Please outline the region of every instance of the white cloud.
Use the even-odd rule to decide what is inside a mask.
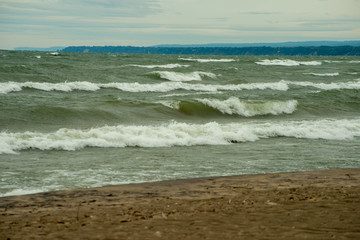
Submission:
[[[21,46],[83,45],[91,43],[93,45],[127,44],[134,45],[148,45],[164,43],[200,43],[223,42],[253,42],[276,41],[317,40],[351,40],[360,39],[360,0],[305,0],[301,1],[289,0],[222,0],[220,4],[218,0],[65,0],[0,0],[0,48],[10,48]]]

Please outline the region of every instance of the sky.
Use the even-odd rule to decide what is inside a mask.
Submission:
[[[0,49],[12,49],[16,47],[32,47],[75,46],[85,45],[92,46],[115,45],[149,46],[160,44],[194,44],[217,43],[247,43],[326,40],[360,40],[360,0],[188,0],[0,0]]]

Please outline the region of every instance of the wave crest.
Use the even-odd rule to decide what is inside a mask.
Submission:
[[[297,110],[296,109],[298,103],[296,100],[282,101],[258,102],[248,102],[242,101],[235,97],[231,97],[228,99],[223,101],[216,99],[198,99],[198,101],[212,108],[216,109],[222,113],[232,115],[234,114],[242,116],[249,117],[260,115],[268,115],[290,114]]]
[[[322,63],[318,61],[297,61],[289,59],[275,59],[273,60],[265,59],[258,62],[256,62],[256,64],[268,66],[275,66],[273,65],[282,66],[298,66],[302,65],[311,66],[321,65]]]
[[[202,63],[215,62],[232,62],[236,60],[234,59],[202,59],[186,58],[179,58],[179,60],[187,61],[196,62]]]
[[[192,124],[172,122],[168,124],[157,126],[127,126],[123,125],[102,127],[85,130],[71,129],[61,129],[57,131],[48,133],[32,132],[24,132],[16,133],[0,132],[0,154],[13,154],[17,151],[28,149],[51,150],[62,150],[73,151],[88,147],[161,147],[184,146],[207,145],[219,145],[230,144],[236,142],[242,142],[255,141],[260,139],[278,137],[288,137],[312,139],[345,140],[360,136],[360,119],[347,120],[325,120],[303,121],[288,121],[268,123],[259,122],[222,124],[216,122],[212,122],[204,124]]]
[[[92,83],[84,81],[85,82],[75,82],[53,83],[25,82],[26,83],[10,82],[0,83],[0,93],[5,94],[16,91],[21,91],[23,87],[46,91],[71,91],[75,90],[94,91],[104,88],[113,88],[128,92],[168,92],[181,89],[183,90],[207,92],[228,91],[254,90],[255,89],[263,90],[268,89],[283,91],[288,91],[288,85],[283,81],[268,83],[258,83],[236,84],[225,85],[207,84],[192,84],[181,82],[165,82],[154,84],[141,84],[137,82],[131,83],[122,83],[116,82],[100,84],[101,83]]]
[[[339,82],[327,83],[317,83],[305,81],[306,82],[287,81],[285,81],[286,83],[297,86],[308,87],[312,87],[324,90],[331,90],[350,89],[360,89],[360,81]]]
[[[199,71],[187,73],[176,72],[168,71],[155,71],[150,74],[152,74],[156,75],[163,79],[165,79],[171,81],[179,82],[188,81],[201,81],[203,76],[209,77],[212,78],[216,78],[216,75],[212,73],[208,72],[199,72]]]
[[[190,65],[175,64],[171,64],[157,65],[141,65],[131,64],[133,65],[128,65],[126,66],[131,66],[145,68],[150,68],[148,69],[157,68],[165,68],[170,69],[174,68],[189,67]]]

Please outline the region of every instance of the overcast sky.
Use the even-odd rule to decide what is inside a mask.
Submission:
[[[42,47],[80,45],[122,45],[145,46],[160,44],[234,43],[274,42],[318,40],[360,40],[360,0],[210,0],[0,0],[0,49],[12,49],[16,47]]]

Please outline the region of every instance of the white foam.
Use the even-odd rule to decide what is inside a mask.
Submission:
[[[258,102],[248,102],[242,101],[235,97],[231,97],[227,100],[209,99],[198,99],[196,100],[206,105],[216,109],[225,114],[229,114],[231,115],[235,114],[243,116],[250,117],[260,115],[266,115],[270,114],[274,115],[285,114],[283,113],[290,114],[297,110],[296,109],[298,103],[296,100],[282,101]]]
[[[212,73],[208,72],[202,72],[198,71],[187,73],[176,72],[168,71],[156,71],[151,73],[159,75],[160,78],[165,79],[171,81],[181,82],[184,81],[200,81],[202,80],[202,76],[206,76],[212,78],[216,78],[216,75]]]
[[[279,66],[298,66],[303,65],[312,66],[321,65],[322,63],[318,61],[297,61],[289,59],[276,59],[272,60],[267,59],[263,60],[259,61],[261,62],[256,62],[256,64],[270,66],[278,65]]]
[[[178,110],[179,109],[180,101],[167,100],[163,100],[161,101],[155,102],[158,103],[164,106],[169,108]]]
[[[12,92],[21,91],[22,89],[22,85],[21,83],[13,82],[0,82],[0,93],[2,94],[6,94]]]
[[[167,92],[181,89],[183,90],[207,92],[230,91],[253,90],[257,89],[262,90],[269,89],[283,91],[288,91],[288,83],[285,81],[262,83],[255,83],[233,84],[226,85],[208,84],[192,84],[184,82],[165,82],[153,84],[141,84],[136,82],[130,83],[124,83],[116,82],[100,84],[101,83],[94,83],[83,81],[85,82],[66,82],[62,83],[30,82],[18,83],[20,82],[10,82],[0,83],[0,93],[5,94],[16,91],[21,91],[23,87],[46,91],[63,91],[67,92],[75,90],[90,91],[96,91],[102,88],[113,88],[128,92]]]
[[[331,90],[350,89],[360,89],[360,81],[339,82],[327,83],[317,83],[305,81],[305,82],[286,81],[288,84],[305,87],[313,87],[324,90]]]
[[[319,76],[324,77],[328,77],[339,76],[339,73],[337,72],[333,73],[303,73],[307,75]]]
[[[32,189],[15,189],[11,191],[7,192],[3,194],[0,194],[0,197],[13,196],[23,195],[32,194],[43,192],[47,190],[49,190],[44,187],[45,188],[34,189],[36,188]]]
[[[313,139],[345,140],[360,136],[360,119],[346,120],[330,120],[266,122],[235,123],[227,124],[221,124],[216,122],[212,122],[204,124],[193,124],[172,122],[172,123],[156,126],[128,126],[124,125],[99,127],[85,130],[73,129],[61,129],[55,132],[46,133],[34,132],[22,132],[16,133],[0,132],[0,154],[6,154],[27,149],[52,150],[63,150],[72,151],[81,149],[87,147],[148,147],[162,147],[183,146],[206,145],[219,145],[230,144],[233,142],[243,142],[254,141],[265,138],[282,137],[287,137]]]
[[[185,96],[198,95],[213,94],[211,95],[216,94],[221,94],[224,92],[218,91],[214,92],[214,91],[210,92],[198,92],[182,93],[176,93],[163,95],[159,96],[161,98],[174,97]]]
[[[202,59],[186,58],[179,58],[179,60],[187,61],[198,62],[202,63],[213,62],[232,62],[237,60],[233,59]]]
[[[157,65],[141,65],[131,64],[133,65],[128,65],[126,66],[131,66],[145,68],[150,68],[148,69],[157,68],[164,68],[169,69],[185,67],[189,67],[190,65],[175,64],[171,64]]]

